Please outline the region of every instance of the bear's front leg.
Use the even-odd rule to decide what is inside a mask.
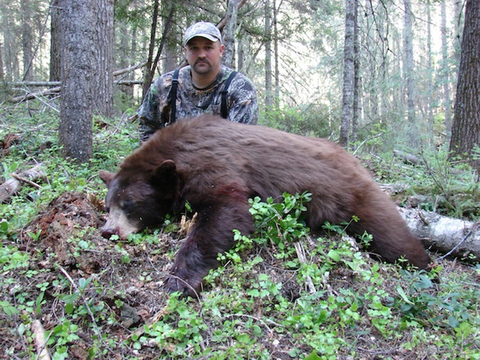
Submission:
[[[207,275],[210,270],[218,266],[218,262],[217,258],[219,253],[223,253],[231,248],[234,243],[233,232],[234,228],[238,230],[243,234],[249,235],[253,229],[253,220],[249,210],[249,206],[247,202],[237,202],[218,204],[214,207],[210,206],[198,212],[198,216],[193,228],[185,241],[182,245],[177,254],[171,269],[171,274],[166,281],[165,287],[168,292],[180,292],[184,295],[195,296],[196,292],[199,292],[203,278]]]

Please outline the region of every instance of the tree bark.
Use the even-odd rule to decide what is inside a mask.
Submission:
[[[472,156],[472,150],[480,144],[480,97],[478,91],[480,88],[480,1],[476,0],[467,0],[465,14],[465,22],[461,47],[461,57],[458,78],[456,99],[452,129],[452,135],[450,145],[450,151],[451,157],[460,157],[469,160],[474,167],[480,168],[480,160],[475,160]]]
[[[33,5],[31,1],[21,0],[21,19],[22,23],[21,28],[22,45],[23,55],[23,80],[33,80],[33,69],[31,65],[33,58],[33,30],[32,26],[33,20],[33,11],[32,7]]]
[[[3,54],[2,56],[3,50],[3,45],[4,44],[0,43],[0,82],[4,82],[5,80],[5,75],[3,65]]]
[[[225,47],[222,60],[223,64],[231,68],[235,69],[235,34],[237,26],[238,4],[238,0],[228,0],[226,19],[226,24],[223,30],[223,42]]]
[[[271,9],[270,0],[265,0],[265,15],[264,30],[265,52],[265,106],[267,111],[272,109],[273,103],[273,94],[272,71],[272,38],[271,15]]]
[[[150,37],[149,48],[146,67],[145,68],[144,82],[142,92],[142,98],[145,98],[147,92],[153,80],[155,68],[154,61],[154,57],[156,32],[158,23],[159,1],[157,0],[153,0],[153,7],[151,28]]]
[[[155,38],[156,30],[158,23],[158,15],[159,5],[158,0],[154,0],[154,12],[152,21],[150,41],[149,49],[149,53],[146,66],[143,87],[143,98],[144,98],[153,80],[154,74],[157,68],[159,60],[167,39],[167,34],[170,30],[171,24],[175,11],[175,4],[169,2],[170,6],[169,13],[167,18],[165,21],[163,32],[160,44],[157,50],[155,57],[153,55],[155,48]]]
[[[407,100],[408,135],[410,146],[415,148],[418,144],[418,132],[416,129],[415,110],[414,99],[414,82],[413,75],[414,71],[413,48],[413,38],[412,19],[411,0],[404,0],[404,50],[405,54],[404,75],[406,80]]]
[[[356,0],[346,0],[345,3],[346,10],[345,25],[344,61],[343,84],[342,121],[341,122],[340,137],[339,142],[341,146],[346,147],[348,146],[350,132],[353,114],[354,84],[355,80],[354,53],[355,14]]]
[[[441,24],[442,46],[442,67],[441,74],[443,85],[444,94],[443,95],[444,100],[443,101],[444,105],[445,115],[446,140],[450,142],[451,130],[451,112],[450,89],[450,84],[448,64],[448,57],[447,32],[446,9],[446,0],[441,0]]]
[[[163,21],[163,32],[165,39],[165,45],[163,49],[163,53],[164,55],[162,61],[163,65],[162,69],[163,73],[175,70],[178,66],[180,62],[184,59],[184,55],[183,46],[178,46],[182,38],[183,34],[180,33],[178,26],[172,26],[172,23],[175,24],[177,23],[176,10],[172,17],[172,21]],[[171,10],[174,5],[174,0],[167,0],[162,2],[162,13],[168,14]]]
[[[62,45],[62,74],[60,123],[59,130],[59,141],[64,156],[73,159],[79,163],[88,162],[93,153],[92,139],[93,135],[92,117],[93,97],[93,83],[95,56],[95,41],[96,37],[95,28],[95,0],[77,0],[73,1],[66,1],[62,15],[63,40]]]
[[[62,9],[64,5],[64,0],[53,0],[50,8],[51,18],[50,43],[50,56],[49,79],[51,81],[61,81],[61,35],[61,16]]]
[[[358,139],[358,133],[360,113],[360,85],[361,81],[360,72],[359,36],[358,27],[358,4],[355,0],[354,15],[354,81],[353,100],[352,109],[353,113],[352,118],[352,140],[355,144]]]
[[[95,96],[93,97],[94,105],[94,111],[98,114],[105,117],[113,117],[113,74],[114,58],[113,54],[114,36],[114,29],[113,25],[114,15],[114,0],[94,0],[95,8],[95,14],[96,20],[95,33],[96,39],[94,40],[95,50],[95,57],[92,59],[94,68],[93,85],[93,89]]]
[[[280,62],[279,55],[280,57],[279,48],[279,36],[277,15],[282,2],[281,2],[277,9],[276,0],[272,0],[273,2],[272,6],[273,14],[273,35],[274,51],[273,49],[274,57],[274,98],[275,108],[278,109],[280,102]]]
[[[428,80],[427,78],[428,87],[427,102],[426,106],[427,110],[428,132],[428,136],[430,143],[430,145],[434,145],[434,117],[433,113],[434,101],[434,96],[433,75],[434,73],[432,55],[432,44],[431,26],[432,22],[431,15],[431,5],[430,0],[427,0],[426,4],[427,10],[427,62],[427,72]]]

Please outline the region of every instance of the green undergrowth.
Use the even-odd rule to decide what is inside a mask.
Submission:
[[[434,151],[425,149],[421,154],[412,156],[418,161],[414,163],[404,160],[399,156],[393,156],[389,154],[385,154],[381,157],[370,154],[363,154],[361,158],[363,162],[374,174],[377,180],[381,183],[400,185],[398,193],[393,195],[397,201],[405,206],[409,206],[436,212],[445,216],[460,218],[476,222],[480,216],[480,179],[478,170],[473,169],[467,162],[458,158],[450,158],[447,147],[442,147]]]
[[[342,229],[327,224],[326,229],[339,231],[334,240],[324,238],[307,241],[309,232],[300,219],[310,195],[292,196],[285,193],[283,202],[252,200],[252,211],[259,230],[252,238],[236,234],[236,248],[218,257],[223,265],[210,273],[206,280],[206,289],[199,302],[172,296],[169,300],[162,320],[146,328],[144,334],[133,339],[135,347],[140,348],[151,340],[161,349],[164,356],[169,358],[270,359],[280,344],[287,344],[278,352],[291,358],[330,359],[363,357],[361,350],[374,340],[376,350],[396,344],[398,352],[411,356],[415,354],[428,354],[429,358],[480,358],[478,345],[480,320],[476,303],[480,290],[478,286],[462,290],[469,281],[467,277],[456,283],[435,284],[431,279],[443,271],[440,265],[430,273],[401,270],[369,260],[343,233]],[[294,296],[282,287],[290,281],[294,282],[298,291]],[[304,260],[300,260],[295,248],[309,249]],[[385,278],[394,275],[395,279]]]
[[[45,178],[35,180],[38,187],[26,186],[0,206],[0,322],[0,359],[38,359],[35,324],[42,323],[47,348],[53,359],[404,359],[480,359],[480,320],[478,302],[480,295],[480,267],[442,258],[430,273],[417,272],[372,260],[368,252],[369,235],[365,234],[356,241],[345,235],[346,224],[325,224],[322,234],[313,236],[302,220],[310,194],[285,195],[279,199],[251,199],[251,209],[258,231],[249,238],[235,232],[236,248],[219,256],[220,266],[208,275],[198,298],[183,298],[163,293],[163,279],[185,234],[179,222],[169,219],[163,229],[133,235],[127,240],[101,238],[96,221],[83,222],[89,215],[75,201],[74,206],[59,207],[58,218],[52,216],[51,235],[32,225],[39,218],[46,218],[58,198],[70,192],[86,197],[83,204],[99,203],[98,221],[105,215],[100,205],[106,190],[97,175],[100,169],[114,171],[119,162],[138,146],[136,124],[99,118],[95,120],[94,157],[90,164],[81,166],[60,158],[56,133],[58,125],[56,112],[39,109],[3,111],[0,118],[1,139],[16,133],[21,139],[3,153],[0,175],[2,181],[39,163],[44,164]],[[431,173],[421,172],[420,166],[399,166],[395,159],[386,156],[366,159],[380,182],[405,181],[412,186],[411,194],[426,188],[434,195],[453,194],[459,186],[464,193],[474,192],[476,184],[467,167],[459,176],[441,171],[447,167],[444,155],[438,155],[437,166],[430,165]],[[459,200],[447,214],[475,214]],[[426,198],[423,208],[439,209]]]

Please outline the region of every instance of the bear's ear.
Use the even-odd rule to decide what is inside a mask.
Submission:
[[[152,176],[152,182],[156,185],[162,187],[170,185],[174,185],[176,180],[176,163],[172,160],[165,160],[153,171]]]
[[[111,182],[115,176],[116,174],[117,173],[108,172],[104,170],[100,170],[99,172],[99,176],[104,183],[106,184],[107,188],[109,187]]]

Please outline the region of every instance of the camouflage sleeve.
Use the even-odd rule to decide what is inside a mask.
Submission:
[[[141,105],[138,110],[139,128],[139,132],[140,142],[142,143],[149,139],[156,131],[164,127],[166,122],[164,114],[168,105],[168,97],[170,86],[165,86],[167,82],[171,86],[171,76],[167,76],[170,74],[165,74],[156,80],[150,87]]]
[[[233,122],[249,124],[256,124],[258,120],[258,105],[255,87],[253,84],[245,75],[238,73],[232,81],[229,88],[229,100],[230,106],[228,115],[228,119]]]

